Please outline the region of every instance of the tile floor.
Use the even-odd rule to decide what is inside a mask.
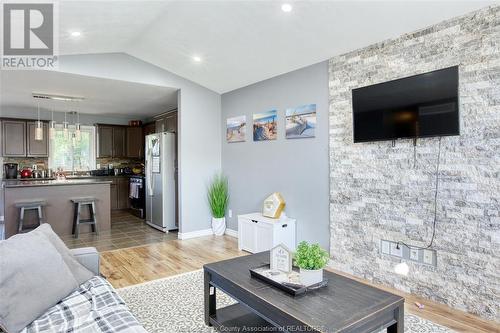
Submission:
[[[63,240],[69,248],[87,247],[91,246],[96,248],[99,252],[119,249],[144,245],[162,242],[166,240],[170,240],[177,239],[177,232],[163,233],[145,224],[145,221],[127,212],[113,212],[111,218],[111,230],[100,232],[98,236],[92,233],[84,233],[80,234],[79,238],[75,239],[71,236],[62,236]]]

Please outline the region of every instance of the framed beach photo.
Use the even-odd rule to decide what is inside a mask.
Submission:
[[[261,113],[253,114],[253,140],[256,141],[277,140],[277,110],[271,110],[266,112]]]
[[[305,138],[311,138],[315,137],[316,119],[316,104],[307,104],[309,105],[298,106],[300,107],[286,109],[286,113],[285,115],[286,119],[285,123],[286,129],[286,139]]]
[[[240,142],[244,142],[246,139],[246,115],[236,117],[228,118],[226,125],[226,138],[228,143]]]

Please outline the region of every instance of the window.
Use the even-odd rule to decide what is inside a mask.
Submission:
[[[65,137],[62,125],[56,125],[55,137],[50,140],[49,153],[49,168],[56,170],[61,167],[65,171],[86,171],[95,169],[96,162],[95,147],[95,127],[91,126],[81,126],[81,131],[80,139],[77,138],[74,126],[69,126],[68,131],[68,135]]]

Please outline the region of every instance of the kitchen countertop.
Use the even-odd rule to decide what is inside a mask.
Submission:
[[[144,177],[144,174],[120,174],[118,175],[105,175],[101,176],[89,175],[69,175],[65,177],[68,179],[94,179],[113,178],[127,178],[140,176]]]
[[[4,180],[3,184],[5,188],[19,188],[28,187],[51,186],[60,186],[77,185],[100,184],[109,184],[113,183],[109,180],[92,178],[82,178],[78,179],[54,180],[21,180]]]

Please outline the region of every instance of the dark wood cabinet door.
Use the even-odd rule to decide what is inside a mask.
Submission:
[[[117,126],[112,128],[113,132],[113,157],[125,157],[126,155],[126,131],[125,127],[119,127]]]
[[[129,191],[129,182],[128,178],[120,178],[118,181],[118,209],[126,209],[130,208]]]
[[[109,157],[113,157],[113,126],[106,126],[98,125],[97,130],[97,158]]]
[[[143,137],[144,139],[143,133],[143,129],[140,127],[128,127],[126,131],[127,132],[126,139],[126,145],[127,157],[132,158],[139,158],[143,157],[143,148],[144,144]]]
[[[48,128],[48,123],[42,123],[43,133],[43,139],[40,141],[35,140],[35,130],[37,126],[37,122],[27,122],[27,157],[49,157],[49,151]]]
[[[155,132],[158,133],[164,132],[166,129],[165,123],[165,119],[164,118],[160,118],[155,121]]]
[[[154,122],[152,122],[147,124],[143,126],[144,136],[145,136],[156,133],[156,123]]]
[[[110,187],[110,204],[111,210],[115,210],[119,209],[118,185],[114,184],[111,184]]]
[[[176,112],[174,113],[173,113],[166,115],[164,119],[165,125],[165,131],[170,132],[177,132],[177,112]]]
[[[8,157],[25,157],[27,152],[26,151],[26,121],[4,120],[2,122],[2,146],[3,156]]]

